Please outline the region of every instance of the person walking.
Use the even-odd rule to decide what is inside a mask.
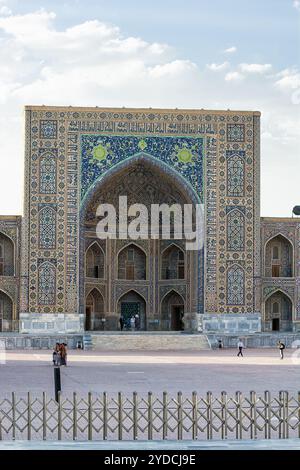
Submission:
[[[243,351],[244,345],[241,339],[240,338],[237,345],[238,347],[238,352],[237,356],[239,357],[239,356],[243,357]]]
[[[60,348],[61,365],[67,366],[67,352],[66,345],[65,343],[61,343]]]
[[[123,331],[124,325],[124,319],[122,315],[121,315],[119,319],[120,329],[120,331]]]
[[[136,330],[135,329],[135,318],[133,315],[130,319],[130,326],[132,331]]]
[[[140,319],[138,314],[136,314],[135,317],[135,330],[139,330],[140,326]]]
[[[55,345],[54,349],[53,347],[53,365],[56,366],[58,365],[60,355],[59,357],[59,354],[60,346],[58,342]]]
[[[285,348],[285,344],[281,341],[278,341],[278,346],[280,354],[280,359],[283,359],[284,358],[284,354],[283,352]]]

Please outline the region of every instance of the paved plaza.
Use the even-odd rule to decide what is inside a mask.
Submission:
[[[218,394],[224,390],[231,394],[237,391],[247,393],[252,390],[259,392],[267,390],[276,393],[281,390],[287,390],[295,395],[300,389],[300,360],[295,360],[295,355],[299,356],[300,350],[287,349],[284,360],[280,360],[278,350],[274,349],[246,350],[243,358],[236,357],[236,350],[230,349],[208,351],[190,352],[167,351],[139,352],[126,351],[120,352],[69,351],[68,366],[61,368],[63,394],[68,395],[74,391],[83,396],[90,391],[96,394],[106,391],[111,394],[120,391],[129,394],[134,391],[144,394],[149,391],[159,394],[166,390],[174,395],[178,391],[188,394],[195,390],[200,394],[204,394],[208,391]],[[20,396],[30,391],[34,395],[44,391],[53,396],[53,371],[51,351],[7,351],[5,363],[0,365],[0,397],[6,396],[15,390]]]

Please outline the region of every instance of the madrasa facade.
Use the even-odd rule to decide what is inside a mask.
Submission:
[[[295,217],[271,218],[260,216],[260,112],[191,110],[25,106],[25,149],[24,216],[0,216],[0,331],[36,334],[81,333],[85,331],[118,330],[120,316],[124,319],[125,330],[131,317],[138,317],[140,330],[232,333],[245,332],[300,331],[300,220]],[[152,204],[201,204],[204,215],[204,246],[199,250],[187,250],[184,239],[147,238],[130,239],[125,237],[101,239],[97,237],[97,207],[102,203],[117,205],[119,196],[126,196],[129,204],[144,204],[147,208]]]

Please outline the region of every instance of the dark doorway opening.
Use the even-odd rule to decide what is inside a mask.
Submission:
[[[140,303],[136,302],[121,302],[121,314],[124,320],[124,328],[129,330],[130,328],[131,330],[131,323],[130,321],[132,317],[136,317],[138,315],[140,318]]]
[[[275,318],[277,319],[272,319],[272,331],[279,331],[280,327],[280,325],[279,318]]]
[[[86,331],[90,331],[91,329],[91,307],[87,306],[86,309],[85,325],[85,329]]]
[[[180,331],[184,329],[183,318],[184,313],[184,309],[182,305],[172,305],[171,310],[171,330],[176,331]]]

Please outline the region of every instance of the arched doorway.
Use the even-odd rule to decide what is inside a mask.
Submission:
[[[143,297],[133,290],[131,290],[125,294],[119,299],[118,304],[118,311],[119,317],[122,316],[124,321],[124,329],[128,330],[132,329],[131,319],[134,318],[136,319],[135,324],[135,330],[146,330],[146,303]]]
[[[181,295],[175,291],[171,291],[163,298],[162,303],[161,314],[163,329],[167,330],[176,331],[180,331],[184,330],[184,301]]]
[[[13,329],[13,303],[11,299],[7,294],[2,291],[0,291],[0,330],[1,332],[12,331]]]
[[[265,248],[265,277],[293,277],[293,247],[291,242],[285,237],[283,235],[279,234],[268,241]]]
[[[135,280],[146,280],[146,256],[143,250],[134,244],[130,244],[121,250],[118,256],[118,279]]]
[[[130,239],[125,231],[120,213],[120,197],[126,196],[128,209],[134,205],[142,205],[147,208],[148,226],[152,232],[151,217],[151,209],[154,205],[181,206],[182,210],[185,204],[199,204],[197,196],[180,175],[173,170],[150,156],[143,155],[133,157],[114,167],[101,176],[86,195],[81,208],[81,222],[80,251],[84,257],[90,239],[95,240],[98,224],[102,217],[96,215],[100,204],[109,204],[115,208],[117,220],[116,229],[116,236],[99,243],[102,248],[105,244],[105,276],[100,285],[107,291],[106,305],[107,328],[114,330],[119,329],[119,317],[118,304],[115,299],[117,293],[136,289],[143,293],[146,300],[147,320],[143,328],[150,330],[170,330],[170,323],[158,321],[162,316],[159,294],[162,286],[168,285],[168,290],[176,289],[179,283],[183,297],[188,299],[184,305],[186,329],[194,329],[198,321],[196,312],[203,312],[203,273],[204,261],[203,250],[186,252],[178,247],[184,246],[185,239],[176,246],[175,231],[171,229],[170,238],[163,238],[160,230],[158,238],[146,237]],[[80,263],[80,312],[84,309],[81,302],[84,297],[84,288],[90,287],[90,279],[82,268],[85,263]],[[161,217],[155,223],[155,227],[162,229]],[[128,215],[128,224],[134,221],[135,215]],[[173,329],[179,329],[178,325],[173,323]],[[171,215],[171,228],[175,216]],[[193,224],[195,221],[195,211],[193,211]],[[162,265],[162,253],[164,258]],[[166,329],[163,325],[168,325]]]
[[[281,291],[276,291],[266,300],[265,305],[265,320],[268,325],[270,330],[275,331],[292,331],[293,328],[292,315],[293,306],[290,298],[285,294]]]
[[[161,278],[165,280],[170,279],[185,279],[185,255],[183,250],[176,245],[173,244],[163,251],[162,255]]]
[[[85,325],[85,330],[90,331],[100,330],[104,330],[106,321],[104,311],[104,302],[102,294],[100,293],[98,289],[95,288],[87,295],[86,300]]]
[[[14,276],[15,271],[14,266],[14,245],[11,239],[4,234],[0,232],[0,276]]]

